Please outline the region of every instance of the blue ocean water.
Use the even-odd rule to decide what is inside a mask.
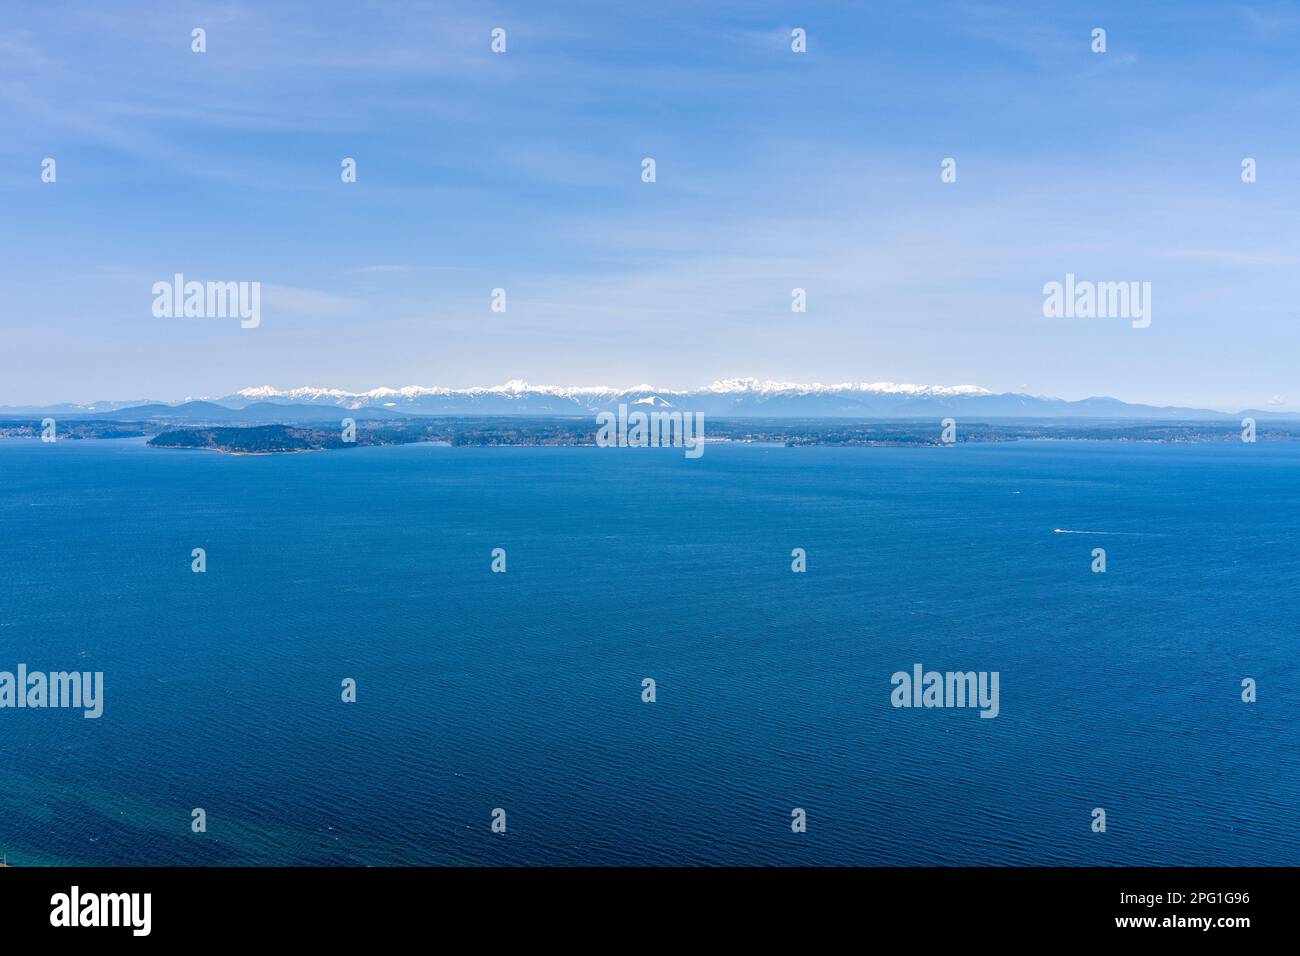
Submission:
[[[1009,443],[944,449],[711,446],[698,461],[661,449],[389,447],[259,458],[148,448],[132,441],[0,442],[0,669],[103,670],[105,716],[87,721],[77,712],[0,710],[0,845],[12,864],[1295,864],[1300,861],[1300,666],[1300,444]],[[1000,716],[982,720],[975,709],[894,709],[889,676],[918,662],[928,669],[999,671]],[[190,832],[191,808],[206,809],[208,833]],[[489,572],[494,547],[507,549],[508,573]],[[807,549],[808,573],[790,572],[793,547]],[[206,548],[208,573],[190,572],[192,548]],[[1241,702],[1241,678],[1258,680],[1258,702]],[[1091,573],[1092,548],[1107,549],[1107,574]],[[357,679],[357,703],[340,701],[342,678]],[[807,810],[807,833],[790,832],[794,807]],[[1092,808],[1107,810],[1107,832],[1091,832]],[[641,702],[642,678],[657,681],[657,702]],[[495,807],[507,810],[507,833],[490,830]]]

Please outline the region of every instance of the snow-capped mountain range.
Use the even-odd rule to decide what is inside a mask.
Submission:
[[[383,407],[412,409],[431,405],[512,403],[510,409],[542,403],[552,408],[569,404],[583,411],[601,410],[611,404],[636,403],[670,406],[719,398],[740,398],[746,401],[762,401],[777,397],[840,396],[889,396],[948,397],[993,394],[977,386],[943,386],[882,383],[804,384],[737,378],[718,381],[698,390],[665,389],[646,384],[631,387],[534,385],[518,379],[496,386],[461,388],[430,386],[380,387],[364,392],[350,392],[338,389],[305,387],[283,390],[268,386],[246,388],[218,401],[233,407],[256,402],[326,404],[353,409]]]
[[[523,395],[533,393],[568,397],[649,392],[661,392],[681,395],[703,393],[723,394],[744,393],[816,393],[865,392],[885,394],[932,394],[936,395],[991,394],[989,390],[976,386],[944,386],[883,383],[803,384],[733,377],[693,391],[656,388],[646,384],[625,388],[602,386],[568,387],[530,384],[518,379],[494,386],[457,389],[438,386],[407,386],[397,389],[382,387],[359,393],[335,389],[304,387],[282,390],[269,386],[241,389],[236,395],[249,400],[317,400],[322,398],[351,400],[384,399],[393,397],[412,398],[434,395],[465,394],[494,394]]]
[[[1074,401],[1017,393],[999,393],[974,385],[925,385],[888,382],[823,384],[808,384],[732,377],[698,389],[666,389],[644,384],[632,387],[532,385],[519,379],[493,386],[461,388],[430,386],[381,387],[362,392],[311,386],[283,389],[267,385],[245,388],[223,398],[173,403],[118,402],[2,409],[5,414],[45,412],[99,416],[128,415],[181,419],[265,421],[326,418],[343,409],[365,417],[396,417],[410,415],[495,415],[584,416],[626,405],[700,412],[717,417],[818,418],[927,418],[950,415],[970,418],[1055,418],[1201,420],[1225,420],[1245,413],[1270,418],[1296,416],[1279,409],[1231,413],[1201,409],[1129,404],[1116,399],[1097,397]]]

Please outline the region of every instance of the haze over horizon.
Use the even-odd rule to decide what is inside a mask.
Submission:
[[[1008,394],[1073,401],[1096,398],[1113,399],[1127,404],[1193,408],[1233,414],[1250,408],[1281,414],[1300,415],[1300,408],[1276,395],[1259,404],[1231,407],[1158,400],[1137,401],[1122,395],[1090,393],[1070,397],[1020,388],[995,390],[973,383],[929,383],[882,380],[822,381],[796,382],[786,379],[759,379],[753,376],[725,376],[708,382],[691,385],[667,385],[657,382],[618,383],[593,381],[572,383],[511,378],[488,384],[451,385],[440,383],[379,384],[368,388],[349,389],[326,384],[279,385],[270,383],[243,386],[225,391],[200,392],[191,391],[181,395],[102,395],[94,399],[66,399],[42,402],[14,402],[0,404],[0,408],[35,408],[71,405],[89,407],[108,404],[161,403],[173,405],[196,401],[218,402],[236,397],[255,398],[271,394],[282,397],[292,393],[319,392],[358,397],[400,392],[533,391],[594,391],[617,392],[653,391],[678,394],[710,391],[745,390],[774,391],[872,389],[895,393]]]
[[[359,397],[387,392],[420,391],[519,391],[534,390],[631,392],[636,391],[657,391],[680,394],[729,388],[740,390],[734,383],[752,382],[758,390],[825,390],[868,387],[901,392],[909,391],[1029,395],[1034,397],[1078,401],[1091,398],[1108,398],[1131,404],[1146,404],[1165,407],[1190,407],[1232,413],[1248,408],[1257,408],[1281,413],[1300,414],[1300,409],[1276,396],[1255,406],[1225,407],[1158,400],[1136,401],[1121,395],[1089,393],[1069,397],[1021,388],[995,390],[973,383],[929,383],[882,380],[822,381],[795,382],[788,379],[759,379],[753,376],[725,376],[708,382],[689,385],[667,385],[654,381],[625,384],[599,381],[565,382],[511,378],[488,383],[457,385],[407,382],[401,385],[380,384],[367,388],[349,389],[327,384],[302,383],[290,385],[263,384],[243,386],[225,391],[190,391],[180,395],[141,394],[132,396],[121,394],[102,395],[93,399],[63,399],[41,402],[19,401],[0,404],[0,408],[35,408],[60,405],[94,406],[109,403],[157,402],[175,404],[196,401],[218,402],[238,396],[269,392],[281,396],[289,393],[319,391]]]
[[[367,7],[133,2],[69,17],[60,8],[16,7],[0,29],[0,279],[5,289],[0,406],[226,394],[268,383],[364,390],[415,383],[467,387],[518,379],[567,385],[642,383],[683,390],[737,374],[799,383],[880,381],[977,385],[994,391],[1217,409],[1300,408],[1296,337],[1300,252],[1292,212],[1300,203],[1300,66],[1293,57],[1300,17],[1289,4],[1196,2],[1140,12],[1118,2],[1023,11],[970,2],[841,5],[813,10],[773,3],[609,9],[564,2],[542,9],[427,2]],[[1070,274],[1098,282],[1151,282],[1152,323],[1043,317],[1043,285]],[[196,281],[262,283],[261,323],[153,316],[151,286],[178,273]],[[494,27],[508,30],[507,52],[490,51]],[[1241,182],[1244,157],[1258,161],[1258,182]],[[807,30],[807,53],[791,52],[793,28]],[[206,29],[206,53],[190,52],[193,28]],[[955,157],[957,181],[940,182],[940,163]],[[1090,32],[1107,30],[1107,52],[1091,52]],[[343,158],[356,159],[357,182],[340,181]],[[495,288],[508,290],[507,312],[490,311]],[[44,158],[57,159],[57,182],[41,182]],[[807,312],[791,312],[793,288],[806,289]],[[643,157],[656,159],[656,182],[641,182]]]
[[[302,385],[283,388],[272,385],[249,386],[222,394],[188,394],[182,397],[138,396],[133,398],[107,397],[89,402],[66,402],[0,406],[0,413],[72,406],[101,414],[156,403],[178,407],[193,403],[214,403],[237,408],[269,402],[290,406],[333,404],[343,408],[396,408],[416,415],[429,413],[419,404],[431,398],[480,395],[519,399],[550,395],[581,403],[612,401],[614,396],[665,396],[679,403],[683,395],[705,400],[734,396],[742,415],[754,414],[754,403],[776,398],[803,400],[799,396],[854,396],[899,401],[898,409],[906,409],[911,400],[928,399],[943,402],[1016,396],[1032,400],[1031,405],[1062,400],[1057,396],[1015,391],[1000,393],[972,384],[950,385],[886,382],[802,383],[744,377],[733,377],[689,388],[661,387],[648,382],[633,385],[536,383],[517,378],[496,384],[461,387],[440,385],[377,386],[371,389],[351,390],[324,386]],[[1080,403],[1095,400],[1133,406],[1236,414],[1249,409],[1128,402],[1121,397],[1096,395],[1063,401]],[[1248,410],[1293,417],[1299,413],[1275,401]],[[451,414],[477,414],[481,410],[468,408]],[[1007,416],[1004,411],[985,412],[994,418]],[[1051,414],[1040,407],[1030,415]],[[923,414],[919,409],[906,414]],[[518,414],[542,414],[530,411]]]

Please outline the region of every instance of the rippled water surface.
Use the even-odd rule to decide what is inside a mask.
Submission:
[[[1294,864],[1300,861],[1300,444],[1019,443],[942,449],[713,447],[698,461],[661,449],[389,447],[261,458],[151,449],[136,441],[0,442],[0,670],[99,670],[105,674],[105,715],[92,721],[73,711],[0,709],[0,845],[12,863],[145,864]],[[892,708],[890,676],[918,662],[928,669],[1000,672],[1000,711]],[[508,573],[489,572],[494,547],[507,549]],[[1258,703],[1241,702],[1242,678],[1258,680]],[[207,810],[208,833],[190,832],[193,807]],[[358,703],[340,701],[342,678],[358,681]],[[807,549],[808,573],[790,572],[794,547]],[[1090,832],[1092,808],[1106,808],[1107,833]],[[194,547],[207,549],[207,574],[189,570]],[[1090,572],[1094,547],[1107,549],[1107,574]],[[793,807],[807,810],[808,832],[791,833]],[[507,810],[507,833],[491,833],[490,813]],[[657,702],[641,702],[642,678],[657,681]]]

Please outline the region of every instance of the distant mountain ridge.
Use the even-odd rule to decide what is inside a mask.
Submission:
[[[45,413],[65,416],[186,421],[313,421],[330,419],[345,411],[364,418],[392,418],[415,415],[477,415],[588,416],[624,405],[637,408],[701,412],[715,417],[900,419],[941,417],[1223,421],[1247,415],[1263,419],[1296,418],[1298,413],[1257,410],[1228,413],[1206,409],[1131,404],[1113,398],[1095,397],[1074,401],[1016,393],[999,393],[974,385],[942,386],[878,382],[874,383],[806,384],[737,378],[721,380],[703,388],[684,390],[641,385],[628,388],[533,385],[518,379],[494,386],[462,388],[434,386],[379,387],[362,393],[318,386],[281,389],[270,386],[246,388],[224,398],[176,403],[120,402],[0,409],[5,416]]]

